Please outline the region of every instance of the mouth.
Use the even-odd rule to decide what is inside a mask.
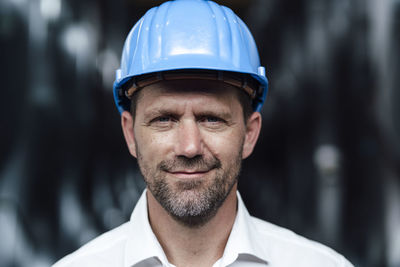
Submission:
[[[177,178],[184,179],[198,179],[202,178],[212,170],[212,169],[208,170],[193,170],[195,171],[189,170],[170,171],[168,171],[166,172]]]

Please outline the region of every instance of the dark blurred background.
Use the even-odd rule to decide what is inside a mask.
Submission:
[[[357,266],[400,267],[400,104],[400,0],[257,0],[249,1],[217,1],[231,7],[246,23],[254,35],[270,81],[270,92],[263,110],[263,132],[253,155],[245,161],[239,188],[250,213],[330,246],[344,255]],[[0,45],[2,94],[0,100],[0,265],[7,267],[45,267],[101,233],[117,226],[127,220],[144,186],[135,161],[129,154],[124,143],[117,110],[112,99],[112,84],[125,37],[133,25],[146,10],[163,1],[135,0],[1,0],[0,5]]]

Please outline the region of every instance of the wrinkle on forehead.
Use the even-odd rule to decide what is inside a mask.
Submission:
[[[193,112],[199,113],[213,110],[219,113],[231,113],[237,108],[241,108],[239,101],[235,92],[236,88],[218,81],[190,80],[181,80],[179,81],[171,81],[161,82],[144,88],[141,92],[141,106],[147,111],[154,110],[167,110],[179,112],[184,112],[184,110],[193,109]]]

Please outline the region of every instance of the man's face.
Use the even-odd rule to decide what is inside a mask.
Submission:
[[[249,131],[243,117],[242,108],[240,104],[234,87],[215,81],[186,81],[178,81],[162,82],[143,88],[138,99],[133,128],[128,125],[133,122],[127,112],[122,115],[128,118],[123,122],[124,132],[130,151],[136,157],[149,190],[154,197],[169,214],[178,221],[189,226],[199,226],[206,222],[213,217],[228,195],[236,184],[240,169],[242,159],[250,154],[255,142],[251,146],[249,152]],[[258,120],[260,125],[260,119],[258,114]],[[256,134],[258,136],[259,127]]]

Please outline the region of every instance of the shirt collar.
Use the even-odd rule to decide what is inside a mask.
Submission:
[[[125,267],[130,267],[144,260],[152,258],[157,259],[166,264],[168,260],[161,246],[153,232],[149,223],[148,216],[146,190],[144,190],[131,216],[130,221],[129,235],[125,250]],[[226,266],[234,262],[238,257],[245,256],[248,261],[252,258],[268,263],[269,254],[266,248],[268,244],[261,240],[257,231],[256,227],[252,222],[251,217],[247,210],[239,193],[237,191],[238,209],[234,224],[221,260],[224,266]]]
[[[165,254],[161,246],[153,232],[150,225],[148,217],[147,200],[146,194],[147,190],[144,190],[133,211],[130,219],[129,234],[125,250],[125,262],[124,267],[129,267],[134,265],[144,260],[151,258],[156,258],[153,260],[159,260],[164,263],[168,262]]]
[[[244,204],[239,192],[237,190],[238,208],[236,218],[225,248],[224,254],[222,258],[223,266],[226,266],[234,262],[238,257],[242,257],[248,260],[263,261],[261,262],[267,263],[270,258],[268,251],[266,248],[268,244],[265,244],[265,240],[261,240],[259,233],[257,232],[257,228],[252,221],[252,219]]]

